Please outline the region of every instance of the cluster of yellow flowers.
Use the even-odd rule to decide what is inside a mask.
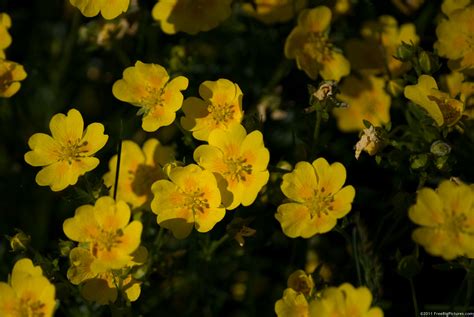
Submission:
[[[372,301],[372,295],[369,289],[365,287],[354,288],[351,284],[345,283],[337,287],[329,287],[322,290],[316,290],[312,277],[301,270],[297,270],[288,277],[288,288],[284,290],[283,297],[275,303],[275,311],[278,317],[326,317],[339,316],[362,317],[383,317],[383,311],[378,307],[371,307]]]

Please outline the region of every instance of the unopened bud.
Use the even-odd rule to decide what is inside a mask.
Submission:
[[[21,231],[20,231],[12,237],[9,237],[10,245],[11,248],[13,252],[19,252],[24,251],[26,250],[31,239],[32,238],[25,233]]]
[[[393,79],[395,80],[390,80],[387,85],[387,90],[391,96],[396,97],[398,97],[404,90],[405,83],[403,79]]]
[[[410,61],[414,54],[414,47],[411,45],[404,42],[402,42],[402,43],[396,50],[396,52],[395,57],[401,61],[405,62]]]
[[[451,151],[451,147],[446,143],[440,140],[436,140],[438,141],[433,142],[430,148],[430,152],[435,155],[438,156],[444,156],[448,155]]]

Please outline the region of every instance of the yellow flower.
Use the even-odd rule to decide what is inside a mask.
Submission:
[[[348,104],[348,108],[334,108],[333,113],[336,118],[339,129],[344,132],[353,132],[363,130],[365,127],[363,120],[367,120],[375,126],[380,126],[390,121],[390,112],[391,99],[384,89],[385,84],[383,79],[372,76],[359,78],[355,76],[350,76],[345,79],[340,88],[341,93],[337,98]]]
[[[448,16],[450,15],[457,10],[462,9],[469,5],[471,2],[471,0],[444,0],[441,7],[442,12]]]
[[[89,17],[94,17],[100,13],[104,18],[109,20],[115,18],[124,12],[126,12],[129,6],[130,0],[70,0],[71,4],[79,9],[84,16]]]
[[[300,293],[296,291],[291,288],[287,288],[284,292],[282,299],[278,300],[275,304],[275,312],[278,317],[309,317],[309,306],[304,294]]]
[[[113,95],[120,100],[141,108],[138,114],[143,114],[142,123],[142,128],[148,132],[152,132],[163,126],[169,126],[175,119],[176,115],[176,111],[180,109],[183,101],[183,96],[181,91],[186,89],[188,85],[188,79],[182,76],[179,76],[170,81],[168,73],[162,66],[155,64],[147,64],[137,61],[135,66],[126,68],[123,74],[123,78],[115,82],[113,86]]]
[[[43,276],[42,269],[38,266],[34,266],[30,259],[25,258],[17,261],[13,268],[9,284],[0,282],[0,316],[10,317],[37,316],[52,317],[55,305],[55,286],[49,282],[47,278]]]
[[[70,251],[70,261],[71,265],[67,272],[67,276],[71,283],[75,285],[82,284],[81,291],[82,296],[87,300],[96,302],[101,305],[105,305],[116,301],[119,291],[129,301],[133,301],[137,300],[140,294],[141,290],[140,286],[141,282],[133,277],[130,271],[135,268],[141,266],[146,262],[148,254],[146,248],[140,247],[132,254],[133,258],[125,267],[119,270],[107,270],[101,273],[94,273],[91,268],[91,265],[94,261],[95,257],[91,254],[90,250],[78,247]]]
[[[323,5],[310,10],[308,9],[304,10],[299,14],[297,26],[292,30],[285,43],[285,56],[290,59],[296,59],[298,69],[304,70],[307,75],[312,79],[316,79],[319,73],[324,80],[334,80],[338,81],[343,77],[349,74],[350,70],[350,66],[349,62],[341,53],[334,49],[328,38],[328,34],[331,18],[331,10]]]
[[[409,63],[404,63],[394,58],[397,48],[403,42],[416,44],[420,41],[416,33],[415,25],[410,23],[399,25],[395,18],[387,15],[379,16],[378,21],[372,21],[365,23],[361,30],[362,39],[350,39],[347,43],[346,48],[347,56],[351,64],[351,68],[370,74],[376,74],[383,73],[386,69],[386,64],[390,72],[393,77],[397,77],[407,71],[410,67]]]
[[[472,75],[474,74],[474,40],[472,36],[474,32],[474,4],[467,7],[453,12],[448,17],[448,19],[443,19],[436,28],[436,33],[438,40],[434,45],[434,47],[439,55],[448,59],[449,59],[448,66],[453,70],[462,71]]]
[[[132,258],[131,254],[139,247],[142,228],[141,222],[135,220],[129,223],[131,213],[130,209],[126,203],[122,201],[116,202],[110,197],[101,197],[96,202],[94,206],[90,205],[84,205],[76,209],[74,217],[66,219],[63,224],[63,228],[64,232],[69,239],[79,242],[81,247],[87,248],[94,258],[90,265],[92,273],[96,274],[104,272],[109,269],[120,269],[127,265]]]
[[[266,24],[271,24],[281,22],[286,22],[292,19],[296,13],[307,6],[307,0],[256,0],[254,4],[256,8],[254,8],[253,4],[246,3],[242,5],[243,11],[261,21]]]
[[[470,258],[474,258],[474,185],[459,184],[449,181],[442,181],[436,190],[428,188],[423,188],[418,191],[416,202],[409,210],[409,218],[415,223],[422,226],[414,230],[412,237],[415,242],[423,246],[427,252],[433,255],[442,257],[446,260],[451,260],[459,256],[466,256]]]
[[[67,186],[76,184],[78,177],[96,168],[99,163],[98,159],[92,156],[104,146],[108,140],[108,136],[104,134],[104,126],[99,123],[91,123],[84,131],[84,123],[80,112],[75,109],[70,109],[66,115],[62,114],[57,114],[52,117],[49,125],[52,136],[42,133],[37,133],[30,137],[28,143],[31,150],[25,154],[24,158],[27,163],[33,166],[44,166],[36,176],[36,181],[39,186],[50,186],[51,190],[56,191],[60,191],[66,188]]]
[[[230,16],[231,12],[231,4],[232,0],[158,0],[152,11],[152,15],[154,19],[160,22],[163,32],[170,34],[174,34],[180,31],[190,34],[195,34],[202,31],[208,31],[216,27]]]
[[[371,307],[372,299],[372,295],[369,289],[365,287],[354,288],[351,284],[345,283],[338,287],[328,287],[323,293],[321,298],[311,302],[309,310],[310,310],[310,315],[316,317],[337,317],[341,316],[360,317],[383,317],[383,311],[378,307]]]
[[[227,131],[223,130],[214,130],[209,136],[208,141],[209,145],[202,145],[197,148],[194,153],[194,159],[199,165],[215,174],[219,184],[222,194],[222,201],[225,207],[230,210],[234,209],[239,205],[248,206],[253,203],[262,187],[268,182],[269,174],[267,167],[269,160],[269,152],[265,147],[263,141],[263,135],[258,131],[254,131],[247,135],[245,128],[239,124],[231,126]]]
[[[302,270],[297,270],[290,275],[287,282],[288,287],[291,288],[296,291],[305,295],[306,296],[310,296],[315,285],[312,277],[310,274],[306,274],[306,272]]]
[[[117,200],[122,200],[130,204],[133,209],[149,206],[152,198],[151,185],[157,180],[167,178],[162,168],[167,164],[174,160],[174,148],[161,145],[157,139],[149,139],[144,144],[142,150],[135,142],[127,140],[123,141],[122,146],[120,166],[120,171],[118,181]],[[117,155],[114,155],[109,162],[109,172],[104,175],[104,184],[110,188],[110,195],[112,196],[114,192],[117,162]]]
[[[216,179],[212,173],[202,169],[193,163],[184,167],[177,167],[171,170],[169,176],[171,181],[165,180],[159,180],[153,184],[152,190],[154,197],[151,204],[152,211],[157,215],[157,223],[164,228],[170,229],[175,237],[181,239],[186,238],[191,232],[194,226],[198,232],[208,232],[214,227],[216,223],[223,219],[225,213],[225,209],[220,207],[221,203],[221,195],[218,188]]]
[[[216,81],[206,81],[201,84],[199,88],[199,93],[202,99],[194,97],[187,98],[183,104],[183,109],[185,116],[181,118],[181,123],[184,129],[193,132],[193,136],[199,140],[207,141],[211,131],[218,128],[227,130],[229,126],[235,123],[239,124],[242,120],[243,116],[242,105],[242,100],[243,94],[238,85],[226,79],[220,79]]]
[[[4,59],[5,55],[4,50],[10,46],[12,41],[12,39],[8,31],[8,30],[11,26],[11,20],[10,16],[6,13],[0,13],[0,59]]]
[[[11,61],[0,59],[0,97],[7,98],[11,97],[17,93],[21,86],[20,81],[24,80],[27,76],[27,75],[22,65]]]
[[[415,85],[409,85],[405,87],[404,93],[405,97],[423,108],[435,122],[439,127],[444,126],[451,126],[455,125],[462,115],[464,109],[464,105],[461,101],[451,98],[448,93],[440,91],[434,78],[427,75],[421,75],[418,79],[418,83]]]
[[[468,119],[474,119],[474,83],[466,80],[465,76],[459,72],[451,72],[453,73],[444,76],[440,79],[445,82],[444,83],[451,97],[455,98],[459,95],[460,100],[464,103],[464,110],[463,115],[467,116]]]
[[[355,195],[355,189],[351,186],[342,187],[346,179],[346,171],[343,165],[337,162],[330,165],[324,158],[319,158],[311,164],[307,162],[299,162],[293,171],[284,175],[281,187],[282,192],[291,200],[291,202],[280,205],[277,210],[275,217],[280,223],[285,234],[289,237],[294,238],[299,237],[308,238],[318,233],[324,233],[330,231],[336,224],[338,219],[344,217],[351,209],[351,205]]]

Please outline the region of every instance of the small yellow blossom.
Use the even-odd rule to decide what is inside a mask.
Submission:
[[[455,11],[450,14],[447,19],[443,19],[436,28],[436,33],[438,40],[434,45],[434,47],[439,55],[448,59],[449,60],[448,65],[451,70],[463,71],[470,75],[474,75],[474,39],[471,34],[474,34],[474,5],[469,6]]]
[[[380,126],[390,121],[390,112],[391,99],[384,88],[385,84],[383,79],[372,76],[359,78],[355,76],[350,76],[345,79],[340,88],[341,93],[338,97],[338,99],[348,104],[348,108],[334,108],[333,113],[337,120],[337,124],[340,130],[344,132],[353,132],[363,130],[365,127],[363,120],[367,120],[375,126]]]
[[[79,242],[80,246],[88,250],[93,255],[93,260],[90,265],[92,273],[96,274],[104,272],[109,269],[120,269],[127,265],[132,258],[131,254],[139,247],[142,228],[141,222],[136,220],[129,223],[131,213],[130,209],[126,203],[122,201],[116,202],[110,197],[105,196],[98,199],[94,206],[90,205],[84,205],[76,209],[74,217],[66,219],[63,224],[63,228],[64,232],[69,239]]]
[[[149,206],[152,198],[151,186],[155,181],[166,178],[163,168],[166,164],[174,161],[174,148],[161,145],[157,139],[149,139],[143,144],[142,150],[135,142],[128,140],[123,141],[122,145],[120,165],[120,171],[118,181],[117,200],[122,200],[130,204],[133,209]],[[110,188],[110,195],[113,195],[115,188],[115,182],[117,162],[117,155],[114,155],[109,162],[109,172],[104,175],[104,184]]]
[[[372,301],[372,295],[369,289],[365,287],[354,288],[351,284],[345,283],[338,287],[329,287],[323,292],[322,297],[311,302],[309,310],[310,310],[310,316],[319,317],[334,317],[339,316],[362,317],[383,317],[383,311],[378,307],[371,307]]]
[[[242,105],[242,100],[243,94],[238,85],[226,79],[220,79],[216,81],[206,81],[201,84],[199,88],[199,93],[202,99],[194,97],[187,98],[183,104],[183,109],[185,116],[181,118],[181,123],[184,129],[192,131],[195,138],[199,140],[207,141],[211,131],[218,128],[227,130],[229,126],[235,123],[239,124],[242,120],[243,116]]]
[[[156,131],[158,128],[172,124],[176,116],[176,111],[181,108],[183,101],[183,96],[181,91],[186,89],[188,85],[188,79],[182,76],[179,76],[169,81],[170,78],[167,72],[162,66],[155,64],[147,64],[137,61],[135,66],[126,68],[123,74],[123,78],[115,82],[113,86],[113,95],[120,100],[141,108],[139,113],[143,114],[142,123],[142,127],[145,131],[150,132]]]
[[[298,292],[291,288],[287,288],[284,292],[282,299],[278,300],[275,304],[275,312],[278,317],[309,317],[309,307],[308,302],[303,294]]]
[[[324,158],[319,158],[311,164],[307,162],[299,162],[293,171],[284,175],[281,187],[282,192],[291,200],[291,202],[280,205],[277,210],[275,217],[281,224],[283,232],[289,237],[294,238],[299,237],[308,238],[314,236],[315,234],[329,232],[336,224],[338,219],[344,217],[351,209],[352,202],[355,196],[355,190],[353,186],[343,186],[346,179],[346,171],[343,165],[337,162],[330,165]]]
[[[438,85],[433,77],[426,75],[421,75],[418,79],[418,83],[415,85],[409,85],[405,87],[404,93],[405,97],[423,108],[435,122],[439,127],[444,126],[451,126],[455,125],[462,115],[464,108],[464,103],[458,100],[451,98],[449,94],[438,90]]]
[[[80,112],[75,109],[70,109],[66,115],[62,114],[57,114],[52,117],[49,125],[52,136],[42,133],[37,133],[30,137],[28,143],[31,150],[25,154],[24,158],[27,163],[33,166],[44,166],[36,176],[36,181],[39,186],[50,186],[51,190],[56,191],[60,191],[66,188],[67,186],[76,184],[78,177],[92,170],[98,166],[99,160],[92,156],[106,144],[108,136],[104,134],[104,126],[99,123],[91,123],[84,131],[84,123]]]
[[[312,277],[310,274],[306,274],[306,272],[302,270],[297,270],[290,275],[287,282],[287,286],[298,292],[303,294],[306,296],[310,296],[312,292],[315,285]]]
[[[256,8],[254,8],[253,4],[246,3],[242,5],[242,9],[248,14],[254,17],[260,21],[266,24],[271,24],[281,22],[286,22],[292,19],[299,11],[307,6],[307,0],[256,0],[254,4]]]
[[[419,40],[415,29],[415,25],[410,23],[399,25],[395,18],[387,15],[379,16],[378,21],[372,21],[365,23],[361,30],[362,39],[350,39],[347,43],[346,47],[347,55],[353,69],[370,74],[377,74],[385,72],[387,67],[390,73],[393,77],[397,77],[407,71],[410,67],[409,63],[404,63],[394,58],[397,48],[403,42],[417,44]]]
[[[11,20],[10,16],[6,13],[0,13],[0,59],[4,59],[5,58],[5,54],[4,50],[10,46],[12,41],[12,39],[8,31],[8,30],[11,26]]]
[[[141,266],[146,262],[148,253],[145,247],[139,247],[132,255],[132,260],[120,270],[107,270],[101,273],[94,273],[91,266],[95,259],[90,250],[81,247],[77,247],[71,250],[69,257],[71,265],[67,272],[67,276],[71,283],[75,285],[81,284],[81,294],[86,300],[96,302],[101,305],[113,303],[116,301],[119,291],[129,301],[134,301],[138,299],[141,291],[141,282],[133,277],[130,272]]]
[[[202,31],[208,31],[216,27],[230,16],[231,12],[231,4],[232,0],[158,0],[152,11],[152,15],[154,19],[160,22],[163,32],[170,34],[174,34],[180,31],[190,34],[195,34]]]
[[[41,267],[33,265],[30,259],[24,258],[17,261],[14,265],[9,283],[0,282],[0,316],[11,317],[36,316],[49,317],[53,316],[55,305],[55,288],[43,274]]]
[[[464,102],[464,110],[463,115],[467,116],[468,119],[474,119],[474,82],[470,81],[466,81],[466,77],[462,73],[458,72],[451,72],[453,73],[444,76],[440,79],[445,82],[444,83],[451,97],[455,98],[459,96],[460,101]]]
[[[474,185],[470,186],[462,183],[457,183],[445,180],[441,182],[436,190],[428,188],[423,188],[418,191],[416,202],[409,210],[409,218],[415,223],[421,226],[413,231],[412,237],[415,242],[423,246],[427,252],[435,256],[440,256],[447,260],[451,260],[460,256],[466,256],[470,258],[474,258]]]
[[[209,232],[225,215],[225,209],[221,207],[221,196],[215,176],[210,172],[202,169],[193,163],[184,167],[177,167],[171,170],[169,176],[171,181],[165,180],[159,180],[153,184],[152,189],[154,196],[151,205],[152,210],[157,216],[157,221],[159,225],[165,228],[170,229],[175,237],[181,239],[187,237],[191,232],[194,226],[198,232]]]
[[[230,210],[235,209],[238,205],[249,206],[254,202],[259,192],[268,181],[269,177],[269,173],[267,167],[269,160],[269,151],[264,146],[262,133],[258,131],[254,131],[247,135],[245,128],[239,124],[231,126],[227,131],[223,130],[214,130],[209,136],[209,145],[202,145],[197,148],[194,153],[194,158],[197,163],[204,168],[212,172],[216,175],[222,194],[222,201],[225,207]]]
[[[11,97],[17,93],[21,86],[20,81],[24,80],[27,76],[27,75],[22,65],[11,61],[0,59],[0,97],[7,98]]]
[[[94,17],[100,13],[104,18],[109,20],[115,18],[124,12],[126,12],[130,4],[130,0],[70,0],[71,4],[79,9],[84,16],[89,17]]]
[[[298,69],[304,70],[307,75],[312,79],[316,79],[319,73],[324,80],[334,80],[338,81],[343,77],[349,74],[350,70],[350,65],[348,60],[338,51],[334,49],[328,38],[328,31],[331,19],[331,13],[330,9],[324,6],[320,6],[313,9],[308,9],[304,10],[299,14],[297,26],[292,30],[285,43],[284,53],[287,58],[292,59],[296,59]]]

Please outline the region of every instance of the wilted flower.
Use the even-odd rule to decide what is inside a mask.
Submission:
[[[67,186],[76,184],[78,177],[92,170],[98,166],[99,160],[92,156],[106,144],[108,136],[104,134],[104,126],[100,123],[91,123],[84,131],[84,124],[82,116],[76,109],[70,109],[66,115],[62,114],[57,114],[52,117],[49,125],[52,136],[42,133],[37,133],[30,137],[28,144],[31,150],[25,154],[24,158],[27,163],[33,166],[44,166],[36,176],[36,181],[39,186],[50,186],[51,190],[56,191],[60,191],[66,188]]]
[[[152,11],[152,15],[155,20],[159,21],[163,32],[170,34],[174,34],[180,31],[190,34],[195,34],[202,31],[208,31],[216,27],[230,16],[231,12],[231,4],[232,0],[158,0]]]
[[[166,70],[162,66],[155,64],[147,64],[137,61],[135,66],[126,68],[123,73],[123,78],[115,82],[112,90],[115,97],[120,100],[141,108],[138,114],[143,114],[142,123],[142,127],[145,131],[150,132],[156,131],[159,127],[170,125],[175,119],[177,110],[181,108],[183,100],[183,96],[181,91],[186,89],[188,85],[188,79],[182,76],[179,76],[169,81],[169,76]]]
[[[338,81],[344,76],[348,75],[350,71],[350,64],[340,51],[335,50],[328,37],[328,30],[330,26],[331,16],[331,10],[323,5],[310,10],[306,9],[299,14],[297,26],[292,31],[286,40],[285,45],[285,56],[290,59],[296,59],[297,67],[303,70],[312,79],[316,79],[319,73],[324,80],[333,80]]]
[[[368,129],[364,129],[360,138],[355,147],[355,158],[358,159],[362,151],[366,152],[372,156],[378,153],[382,148],[385,144],[382,139],[380,135],[378,130],[371,125]]]

